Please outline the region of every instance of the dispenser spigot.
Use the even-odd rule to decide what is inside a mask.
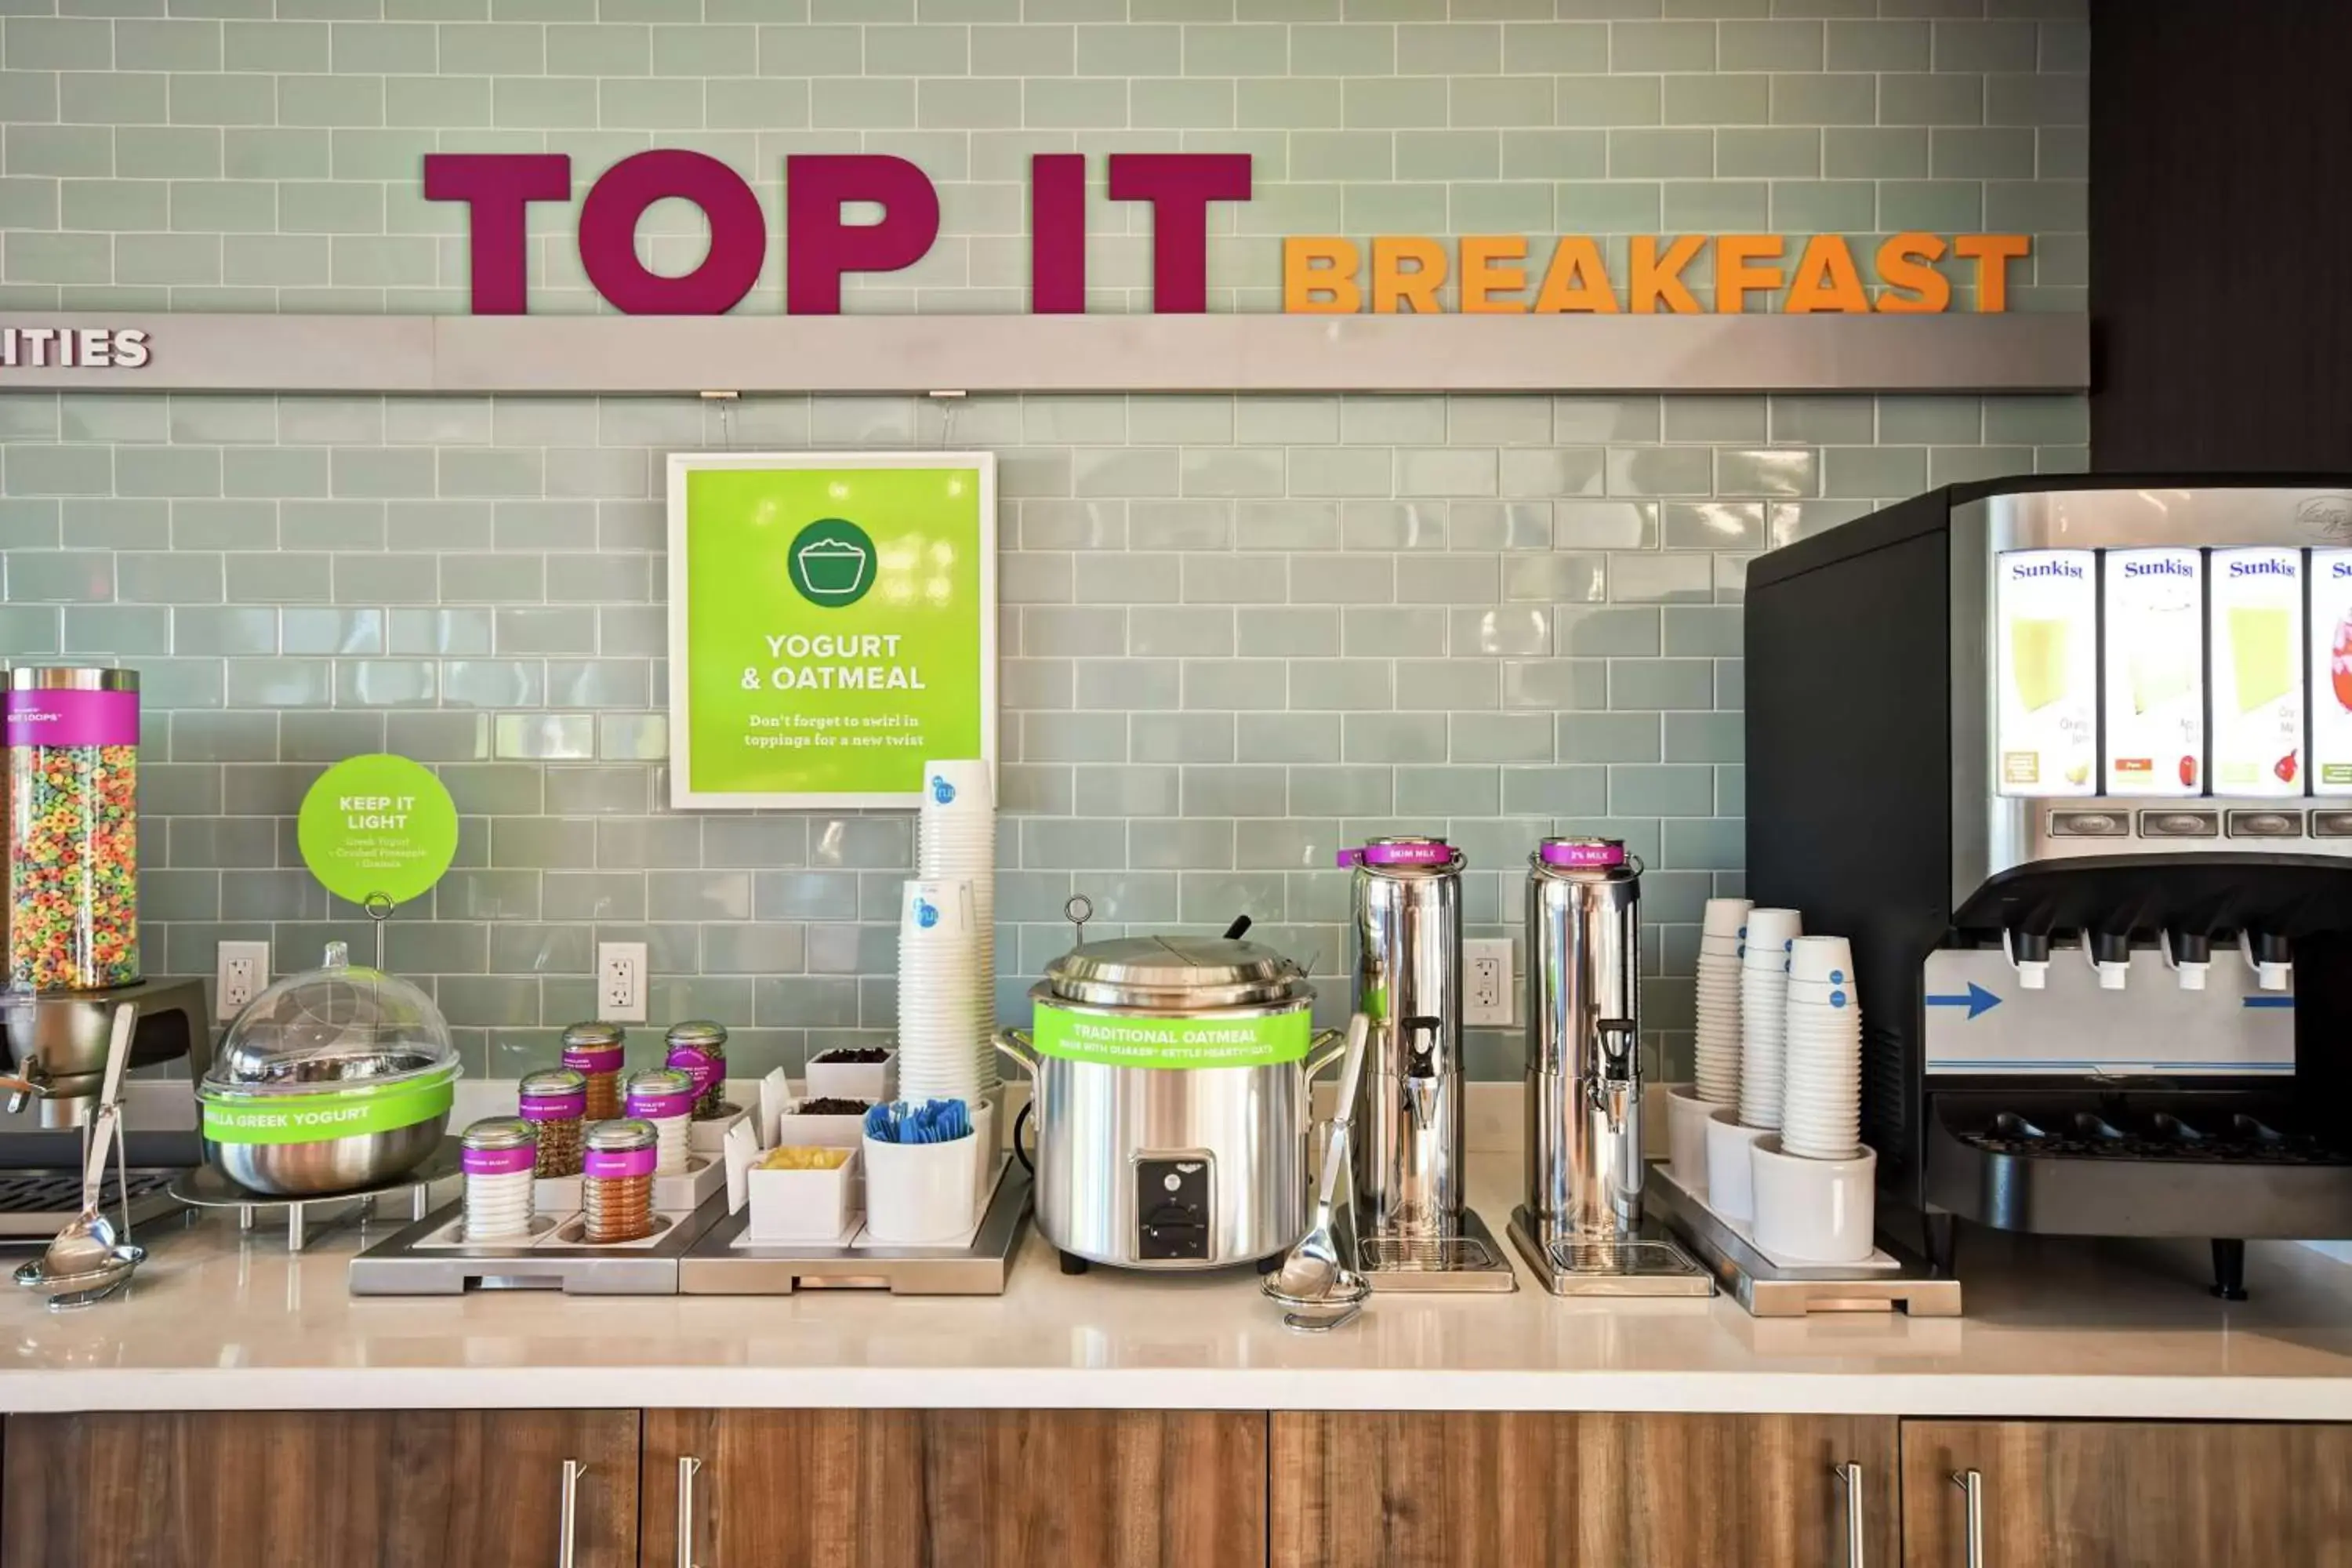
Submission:
[[[2210,938],[2203,933],[2174,932],[2168,931],[2162,934],[2162,949],[2167,966],[2175,972],[2178,987],[2184,991],[2203,991],[2206,987],[2210,958]]]
[[[2292,949],[2284,939],[2242,929],[2240,935],[2241,952],[2255,973],[2258,989],[2267,992],[2282,992],[2288,989],[2292,973]]]
[[[2128,933],[2094,932],[2086,930],[2083,934],[2083,945],[2088,961],[2097,974],[2101,990],[2119,991],[2126,988],[2130,965],[2130,948]]]
[[[2002,950],[2017,973],[2021,988],[2038,990],[2046,988],[2050,957],[2049,937],[2045,934],[2026,932],[2004,928]]]

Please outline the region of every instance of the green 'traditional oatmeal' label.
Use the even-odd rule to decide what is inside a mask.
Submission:
[[[1304,1060],[1312,1038],[1311,1016],[1306,1008],[1255,1017],[1162,1018],[1075,1013],[1042,1005],[1034,1010],[1034,1047],[1042,1055],[1108,1066],[1177,1068],[1262,1066]]]
[[[289,1144],[399,1130],[448,1112],[454,1101],[453,1079],[444,1077],[431,1081],[359,1090],[278,1096],[242,1096],[233,1101],[207,1100],[201,1104],[201,1135],[215,1143]]]

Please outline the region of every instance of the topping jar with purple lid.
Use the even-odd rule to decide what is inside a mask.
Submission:
[[[724,1096],[728,1032],[723,1026],[709,1020],[692,1020],[673,1025],[666,1035],[667,1066],[687,1072],[695,1083],[698,1096],[692,1114],[696,1120],[713,1120],[724,1114],[726,1108]]]
[[[587,1102],[585,1116],[591,1123],[614,1119],[621,1114],[620,1074],[624,1066],[625,1032],[619,1025],[599,1020],[578,1023],[567,1026],[562,1035],[562,1065],[581,1073],[586,1080]]]
[[[467,1127],[461,1136],[460,1166],[464,1182],[463,1207],[465,1240],[471,1242],[513,1239],[528,1236],[531,1228],[537,1156],[537,1131],[533,1124],[521,1119],[502,1117],[479,1121]]]
[[[647,1068],[631,1075],[627,1081],[624,1115],[649,1122],[657,1132],[658,1174],[672,1175],[686,1173],[690,1142],[689,1125],[698,1094],[694,1079],[686,1072],[673,1068]]]
[[[544,1177],[569,1177],[580,1175],[588,1096],[586,1077],[575,1069],[558,1068],[528,1073],[519,1084],[519,1115],[538,1129],[538,1175]]]
[[[658,1159],[658,1135],[654,1124],[637,1118],[601,1121],[589,1129],[585,1140],[583,1188],[583,1239],[594,1246],[638,1240],[653,1233],[652,1188]]]

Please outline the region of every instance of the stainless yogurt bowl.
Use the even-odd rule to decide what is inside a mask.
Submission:
[[[278,981],[257,996],[233,1023],[210,1069],[196,1089],[205,1159],[229,1179],[256,1193],[284,1197],[319,1196],[384,1186],[414,1169],[437,1148],[446,1132],[459,1066],[446,1022],[431,999],[412,984],[377,971],[350,965],[341,944],[332,944],[323,968]]]

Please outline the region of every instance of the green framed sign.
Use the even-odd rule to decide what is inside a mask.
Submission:
[[[677,453],[668,462],[670,800],[674,808],[910,807],[919,803],[921,766],[929,758],[996,758],[996,589],[993,454],[910,452],[852,454]]]

